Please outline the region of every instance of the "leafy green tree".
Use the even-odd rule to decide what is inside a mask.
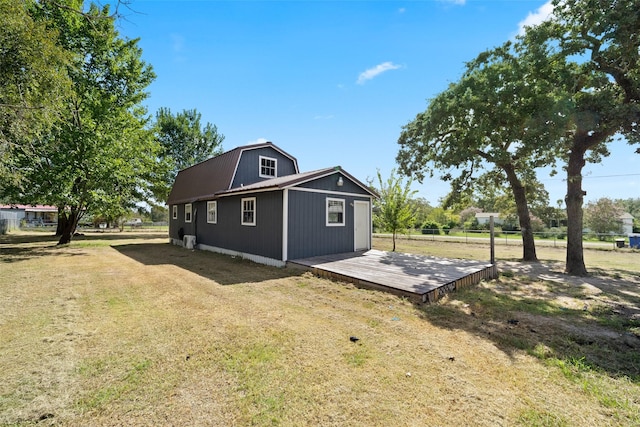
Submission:
[[[472,206],[460,211],[459,216],[460,219],[459,222],[460,225],[464,227],[465,223],[474,221],[476,217],[476,213],[479,213],[484,211],[482,210],[484,209],[473,206]]]
[[[630,198],[626,199],[619,199],[614,202],[622,207],[624,211],[632,215],[636,219],[640,219],[640,198]]]
[[[217,126],[211,124],[201,125],[201,114],[194,109],[182,111],[174,115],[168,108],[160,108],[156,114],[156,120],[154,128],[155,136],[162,148],[159,159],[164,169],[153,192],[158,202],[165,202],[175,179],[179,171],[216,155],[221,154],[224,135],[218,132]]]
[[[490,182],[493,189],[509,185],[516,207],[523,239],[523,260],[537,261],[528,205],[527,185],[534,180],[536,168],[554,163],[556,158],[553,147],[564,133],[563,113],[566,107],[556,98],[548,81],[530,79],[531,69],[549,69],[547,50],[507,41],[503,46],[483,53],[468,64],[462,78],[431,100],[426,111],[417,115],[415,119],[404,127],[398,142],[401,148],[397,157],[402,173],[423,179],[426,170],[432,177],[435,171],[440,171],[442,180],[451,182],[451,196],[470,193],[480,175],[481,181]],[[557,120],[548,119],[554,113]]]
[[[94,213],[113,218],[119,217],[138,200],[147,197],[148,181],[154,168],[159,151],[147,126],[146,112],[141,103],[147,96],[146,89],[155,76],[150,67],[141,58],[142,53],[137,40],[122,39],[116,30],[113,15],[109,15],[109,6],[99,7],[92,3],[87,9],[81,1],[39,2],[33,19],[45,19],[58,30],[57,44],[72,56],[67,72],[72,82],[71,92],[65,99],[64,106],[50,131],[37,139],[37,155],[33,156],[28,150],[21,150],[15,157],[28,183],[22,195],[24,201],[44,203],[59,206],[59,244],[70,243],[79,221],[85,213]]]
[[[55,42],[58,37],[58,31],[50,26],[46,19],[35,20],[31,15],[36,5],[35,1],[13,0],[0,0],[0,14],[2,21],[0,28],[0,193],[9,186],[20,188],[22,173],[15,163],[16,149],[36,156],[37,148],[32,142],[52,127],[70,88],[70,83],[66,67],[70,58],[67,52]]]
[[[607,198],[601,198],[593,202],[587,203],[584,209],[585,223],[592,232],[597,234],[600,240],[605,240],[607,234],[611,233],[618,234],[622,233],[622,223],[621,216],[624,212],[623,208],[611,199]]]
[[[459,216],[454,214],[452,210],[440,207],[436,207],[431,210],[428,215],[427,220],[439,224],[442,226],[446,226],[449,228],[455,227],[459,221]]]
[[[158,205],[152,205],[150,209],[150,218],[152,222],[167,222],[169,219],[169,211],[167,207]]]
[[[397,233],[405,230],[413,225],[415,221],[415,212],[412,207],[411,202],[411,197],[417,192],[410,189],[412,182],[409,178],[404,184],[402,177],[396,175],[395,168],[387,180],[383,181],[380,171],[377,170],[378,188],[374,187],[370,181],[369,184],[381,196],[374,203],[374,222],[378,228],[392,233],[393,247],[394,252],[396,248],[396,241]]]
[[[411,205],[411,209],[415,212],[415,218],[411,228],[417,229],[421,228],[424,223],[427,219],[431,211],[434,209],[425,198],[420,197],[410,199],[409,204]]]
[[[609,154],[608,145],[623,135],[629,144],[637,144],[640,140],[640,38],[637,33],[640,26],[640,0],[613,1],[607,0],[554,0],[554,19],[539,26],[528,29],[524,39],[528,45],[543,47],[548,50],[554,65],[553,70],[543,70],[534,74],[534,78],[547,80],[554,83],[556,94],[565,98],[571,107],[570,124],[567,128],[568,137],[559,153],[566,160],[567,184],[566,204],[568,225],[567,240],[566,272],[575,275],[587,275],[587,270],[584,261],[582,236],[583,222],[583,201],[586,193],[582,187],[582,170],[587,161],[594,162]]]

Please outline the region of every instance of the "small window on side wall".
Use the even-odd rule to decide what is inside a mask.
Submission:
[[[207,223],[209,223],[213,224],[217,223],[217,201],[210,201],[208,202],[207,203]]]
[[[345,224],[344,220],[345,204],[345,199],[326,198],[326,226],[344,226]]]
[[[242,213],[241,224],[249,226],[256,226],[256,198],[254,197],[252,198],[245,198],[241,199]]]
[[[259,176],[263,178],[273,178],[277,177],[277,159],[261,156],[259,156],[260,162],[260,167]]]
[[[172,219],[174,219],[174,220],[178,218],[178,207],[177,205],[173,205],[172,208]]]
[[[186,223],[190,223],[192,220],[192,204],[186,204],[185,207],[185,221]]]

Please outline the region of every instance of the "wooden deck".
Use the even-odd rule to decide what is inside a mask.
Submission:
[[[486,262],[457,259],[451,259],[373,250],[369,251],[329,255],[288,261],[288,263],[306,268],[319,276],[350,282],[360,287],[387,291],[420,302],[434,302],[439,298],[457,289],[479,283],[483,279],[492,279],[497,277],[497,267]]]

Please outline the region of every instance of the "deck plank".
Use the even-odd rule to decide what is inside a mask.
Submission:
[[[403,294],[415,295],[419,299],[426,301],[426,294],[430,294],[429,300],[437,299],[438,295],[445,293],[458,282],[467,284],[471,281],[477,281],[495,274],[495,267],[486,262],[468,260],[443,258],[410,254],[370,250],[365,252],[343,253],[293,260],[289,262],[309,269],[328,273],[366,287],[387,288],[391,291],[396,290]]]

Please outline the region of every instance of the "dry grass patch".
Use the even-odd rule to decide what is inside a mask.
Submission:
[[[576,329],[573,336],[582,336],[583,326],[613,332],[600,343],[611,345],[631,327],[601,308],[572,307],[558,295],[573,299],[616,296],[618,305],[636,301],[631,288],[618,281],[617,295],[606,289],[578,291],[573,287],[535,278],[514,269],[511,276],[453,295],[437,305],[417,306],[395,296],[320,279],[297,270],[271,268],[228,257],[169,246],[164,237],[152,238],[130,234],[84,237],[65,247],[55,247],[55,240],[31,235],[2,236],[0,243],[0,425],[339,425],[369,426],[404,425],[632,425],[640,423],[640,388],[630,351],[614,357],[615,364],[608,368],[603,353],[591,349],[597,345],[569,340],[565,323]],[[361,339],[352,344],[350,335]],[[618,354],[621,346],[607,354]]]

